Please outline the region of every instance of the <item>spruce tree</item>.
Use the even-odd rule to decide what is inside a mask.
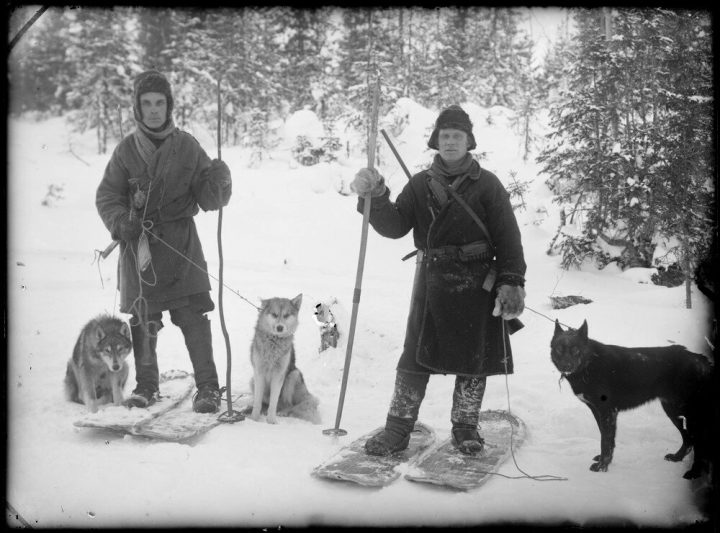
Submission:
[[[81,131],[94,127],[97,131],[98,153],[107,153],[109,141],[120,137],[120,125],[117,111],[130,98],[132,73],[128,59],[132,45],[124,24],[129,18],[129,8],[79,8],[70,12],[72,23],[69,29],[66,50],[67,58],[75,67],[75,77],[72,89],[67,93],[67,102],[72,109],[71,120]]]
[[[656,138],[662,155],[653,167],[653,192],[658,231],[666,238],[675,238],[678,244],[673,251],[685,279],[687,308],[692,306],[690,286],[698,266],[710,252],[713,236],[717,233],[714,198],[716,193],[713,127],[713,77],[712,28],[709,13],[699,11],[663,12],[656,22],[671,39],[660,41],[663,68],[659,83]]]
[[[74,82],[76,67],[67,55],[66,51],[70,21],[67,10],[51,7],[45,11],[30,29],[21,38],[8,56],[9,112],[16,113],[32,110],[56,114],[68,110],[66,96]],[[37,7],[17,9],[12,16],[19,21],[18,28],[28,20],[38,9]]]
[[[679,240],[679,264],[689,277],[701,250],[707,247],[712,168],[711,72],[710,33],[707,14],[685,11],[625,9],[621,10],[585,10],[576,18],[579,30],[566,98],[553,114],[551,144],[541,157],[558,201],[571,206],[570,221],[582,220],[582,235],[564,248],[576,250],[579,245],[585,254],[602,257],[598,239],[624,248],[621,266],[652,266],[659,234]]]

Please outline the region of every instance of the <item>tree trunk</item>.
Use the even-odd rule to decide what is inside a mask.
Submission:
[[[693,278],[693,273],[690,268],[690,261],[689,257],[690,251],[686,245],[682,246],[681,266],[685,279],[685,303],[687,309],[692,309],[692,294],[691,290]]]

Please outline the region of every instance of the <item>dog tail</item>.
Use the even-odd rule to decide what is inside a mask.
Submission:
[[[302,374],[299,369],[295,368],[286,377],[281,394],[281,400],[283,404],[283,414],[309,421],[314,424],[321,424],[322,421],[318,411],[319,400],[309,392],[306,385]]]
[[[312,395],[308,393],[308,397],[298,404],[294,405],[287,410],[287,415],[308,421],[314,424],[318,425],[322,423],[322,419],[318,411],[319,400]]]

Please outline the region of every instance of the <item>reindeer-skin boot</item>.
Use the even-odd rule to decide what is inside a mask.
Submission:
[[[474,455],[481,453],[484,448],[484,441],[480,436],[478,430],[478,421],[486,384],[486,377],[479,377],[457,376],[453,396],[453,403],[451,412],[452,432],[452,442],[459,451],[465,454]]]
[[[370,455],[385,456],[406,449],[409,444],[411,434],[418,416],[419,409],[425,394],[426,387],[429,379],[429,374],[420,374],[405,372],[398,370],[396,376],[395,387],[384,430],[377,435],[370,438],[365,445],[366,453]]]

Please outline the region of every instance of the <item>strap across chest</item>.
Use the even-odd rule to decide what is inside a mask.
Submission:
[[[468,176],[467,174],[459,177],[451,184],[444,183],[444,180],[433,173],[429,173],[430,178],[428,185],[433,195],[442,208],[450,201],[450,196],[470,215],[473,220],[479,227],[487,241],[491,249],[494,249],[494,245],[487,227],[471,207],[467,203],[457,191]]]

